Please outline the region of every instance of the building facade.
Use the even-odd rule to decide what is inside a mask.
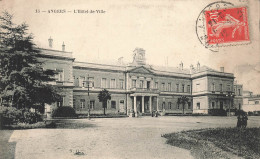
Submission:
[[[234,75],[231,73],[226,73],[223,68],[219,71],[210,68],[206,66],[200,66],[200,62],[195,67],[191,65],[190,68],[183,68],[183,63],[180,63],[178,67],[163,67],[150,65],[146,64],[145,50],[137,47],[133,52],[133,59],[132,63],[124,64],[120,61],[114,65],[83,62],[77,62],[73,57],[71,52],[66,52],[64,43],[63,51],[59,51],[51,49],[41,49],[41,55],[40,60],[44,62],[43,69],[54,69],[58,71],[57,80],[55,84],[62,88],[62,92],[63,98],[59,101],[51,106],[47,106],[47,111],[51,111],[50,108],[57,106],[69,106],[74,108],[78,114],[87,114],[89,108],[92,114],[98,114],[103,112],[102,104],[98,99],[98,94],[101,90],[106,89],[111,93],[111,99],[107,104],[107,113],[117,113],[128,114],[131,112],[138,114],[148,114],[155,110],[164,114],[185,113],[200,113],[207,114],[212,109],[219,109],[228,110],[238,106],[234,101],[234,89],[238,89],[234,85]],[[186,96],[189,100],[184,106],[177,101],[179,97]]]

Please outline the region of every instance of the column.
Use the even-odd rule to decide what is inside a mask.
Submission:
[[[158,112],[159,110],[159,97],[157,95],[157,106],[156,107]]]
[[[152,113],[152,96],[149,96],[149,105],[150,113]]]
[[[137,117],[137,111],[136,100],[136,96],[134,96],[134,109],[135,117]]]
[[[144,96],[142,96],[142,113],[144,113]]]

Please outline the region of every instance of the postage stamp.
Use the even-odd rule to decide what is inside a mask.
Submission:
[[[217,10],[205,11],[206,27],[207,36],[207,40],[210,45],[214,44],[218,44],[234,42],[249,41],[248,21],[247,20],[247,8],[245,7],[240,7],[242,8],[237,8],[223,9]]]
[[[246,7],[236,7],[230,2],[221,1],[219,2],[215,2],[208,5],[201,11],[197,19],[196,24],[196,33],[199,40],[204,47],[212,51],[217,52],[220,47],[249,44],[250,40],[248,20],[247,9]]]

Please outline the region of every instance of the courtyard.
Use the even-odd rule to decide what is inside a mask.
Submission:
[[[95,118],[90,120],[86,119],[79,119],[57,120],[57,128],[53,129],[38,129],[16,130],[1,130],[0,133],[0,154],[1,158],[33,159],[38,158],[62,159],[67,158],[122,158],[126,159],[137,158],[193,158],[188,150],[183,149],[172,146],[165,143],[166,139],[160,136],[163,134],[185,130],[206,128],[227,127],[232,127],[236,126],[236,117],[192,116],[167,116],[155,118],[150,117],[130,118]],[[260,117],[249,117],[248,123],[248,127],[259,127]]]

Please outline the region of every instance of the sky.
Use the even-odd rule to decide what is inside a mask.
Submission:
[[[226,72],[230,72],[234,73],[237,81],[244,85],[244,90],[249,90],[255,93],[260,93],[260,83],[256,80],[260,79],[260,58],[259,35],[259,0],[228,0],[236,7],[246,6],[248,9],[249,33],[251,43],[248,45],[239,45],[219,48],[217,52],[213,52],[202,45],[199,41],[196,32],[196,21],[201,11],[209,4],[216,1],[210,0],[144,0],[113,0],[109,1],[105,0],[42,0],[0,0],[0,6],[1,10],[6,10],[14,15],[14,19],[17,24],[25,22],[29,25],[29,32],[33,33],[35,42],[39,47],[48,48],[48,40],[51,36],[53,40],[54,49],[61,50],[63,41],[66,46],[66,51],[72,51],[76,61],[89,62],[101,62],[114,61],[123,56],[125,62],[131,62],[133,51],[136,47],[143,48],[146,52],[146,58],[148,64],[165,66],[168,58],[168,66],[178,66],[181,61],[186,69],[192,64],[196,65],[198,61],[202,64],[218,70],[224,65]],[[74,13],[74,10],[95,10],[102,10],[106,13]],[[47,13],[56,10],[66,10],[66,13]]]

